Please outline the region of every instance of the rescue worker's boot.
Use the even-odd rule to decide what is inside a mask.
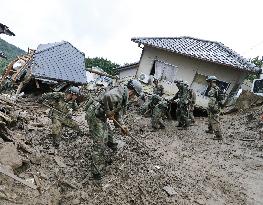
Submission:
[[[215,132],[213,130],[209,129],[205,131],[206,133],[213,134]]]
[[[114,142],[113,139],[113,134],[111,133],[109,133],[108,136],[107,146],[114,152],[117,152],[117,147],[118,143]]]
[[[118,143],[116,143],[108,141],[107,144],[107,145],[112,151],[116,152],[117,151],[117,147]]]
[[[222,135],[220,131],[216,131],[215,133],[215,137],[212,139],[217,140],[222,140]]]
[[[160,129],[165,129],[165,125],[163,124],[161,124],[160,127]]]
[[[59,143],[60,139],[59,141],[59,136],[55,134],[51,134],[49,135],[52,139],[53,146],[57,149],[59,148]]]
[[[213,134],[214,132],[211,126],[209,124],[208,126],[208,130],[205,131],[206,133]]]
[[[101,174],[99,173],[92,173],[92,176],[94,180],[101,180],[102,178]]]

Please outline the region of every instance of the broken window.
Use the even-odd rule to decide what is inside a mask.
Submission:
[[[255,80],[254,83],[253,89],[253,93],[263,93],[263,80]]]
[[[173,82],[176,78],[177,66],[161,61],[157,60],[155,60],[151,73],[156,78],[160,80],[163,80]]]
[[[206,80],[207,76],[196,73],[195,77],[194,78],[193,82],[191,86],[194,91],[198,94],[201,95],[205,95],[206,91],[208,87]]]

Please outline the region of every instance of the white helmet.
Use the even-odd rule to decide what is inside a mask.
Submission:
[[[69,88],[68,92],[72,94],[79,95],[80,93],[80,91],[78,87],[74,86],[73,86]]]
[[[189,86],[188,81],[184,81],[183,83],[185,86]]]

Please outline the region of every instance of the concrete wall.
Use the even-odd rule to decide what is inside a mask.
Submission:
[[[193,81],[195,74],[197,73],[208,76],[210,75],[214,75],[220,80],[230,83],[230,87],[228,88],[227,93],[229,93],[233,88],[242,83],[247,74],[245,72],[225,66],[199,60],[169,52],[159,49],[145,46],[141,58],[140,64],[137,73],[137,77],[142,73],[149,75],[153,66],[154,60],[158,60],[166,62],[174,65],[178,67],[178,70],[176,74],[177,79],[187,80],[190,85]],[[171,94],[175,94],[178,90],[174,83],[170,84],[166,82],[161,82],[163,85],[166,93]],[[197,103],[202,106],[206,107],[207,101],[206,97],[197,95],[202,99],[197,99]]]

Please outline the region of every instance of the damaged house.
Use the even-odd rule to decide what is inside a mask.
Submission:
[[[85,65],[85,55],[72,45],[69,42],[63,41],[62,42],[45,44],[40,44],[36,50],[29,49],[27,54],[18,57],[7,66],[2,76],[1,85],[2,89],[10,86],[16,89],[16,94],[18,94],[22,91],[29,91],[38,90],[42,91],[49,90],[57,91],[65,89],[71,85],[79,85],[87,83]]]
[[[135,77],[139,66],[139,62],[134,62],[136,63],[127,64],[123,66],[121,66],[117,68],[116,69],[119,75],[119,78],[122,79],[126,78]]]
[[[197,94],[197,106],[203,107],[207,107],[208,100],[206,96],[207,87],[206,78],[211,75],[217,76],[219,80],[219,86],[226,91],[226,94],[230,97],[236,94],[245,78],[250,74],[254,74],[260,72],[260,69],[232,50],[221,43],[212,41],[198,39],[190,37],[178,37],[174,38],[132,38],[131,40],[136,43],[143,49],[136,77],[147,83],[150,75],[158,78],[163,86],[166,95],[174,95],[178,90],[173,80],[183,80],[188,82],[190,86]]]

